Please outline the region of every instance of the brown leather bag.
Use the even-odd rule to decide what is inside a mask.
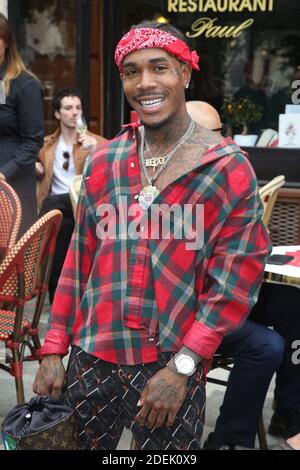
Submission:
[[[7,415],[2,424],[2,436],[5,450],[74,450],[79,449],[79,444],[76,421],[73,410],[62,401],[48,396],[36,396],[31,399],[30,402],[14,407]]]

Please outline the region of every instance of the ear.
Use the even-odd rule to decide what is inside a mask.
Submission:
[[[184,87],[190,82],[191,78],[192,68],[190,64],[184,64],[182,70],[182,74],[184,82]]]
[[[60,113],[57,111],[56,112],[55,110],[54,115],[57,120],[60,120]]]

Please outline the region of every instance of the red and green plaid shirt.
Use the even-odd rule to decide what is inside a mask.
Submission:
[[[130,126],[125,132],[100,148],[86,168],[78,208],[75,229],[54,300],[50,325],[41,354],[66,354],[70,342],[81,347],[87,352],[112,363],[135,364],[156,361],[158,351],[178,351],[183,344],[209,360],[225,336],[242,325],[256,301],[264,270],[265,257],[270,251],[270,241],[261,219],[262,207],[258,194],[257,182],[253,170],[246,157],[231,139],[226,139],[222,144],[210,150],[200,159],[197,167],[165,188],[154,202],[169,204],[204,204],[204,243],[201,249],[191,250],[186,248],[186,240],[173,238],[167,239],[122,238],[99,239],[96,228],[100,218],[97,208],[104,203],[115,205],[120,196],[126,197],[128,206],[137,202],[136,197],[141,191],[140,168],[136,142],[136,126]]]

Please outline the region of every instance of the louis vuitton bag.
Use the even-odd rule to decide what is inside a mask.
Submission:
[[[76,421],[74,415],[74,411],[62,401],[48,396],[35,396],[27,403],[15,406],[7,415],[2,424],[2,437],[5,450],[74,450],[79,449],[79,443],[77,433]]]

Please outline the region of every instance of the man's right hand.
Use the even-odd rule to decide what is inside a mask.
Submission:
[[[39,395],[49,395],[56,398],[60,398],[64,384],[65,380],[65,369],[62,362],[61,356],[57,355],[50,355],[44,357],[37,372],[35,380],[33,386],[33,392]]]

